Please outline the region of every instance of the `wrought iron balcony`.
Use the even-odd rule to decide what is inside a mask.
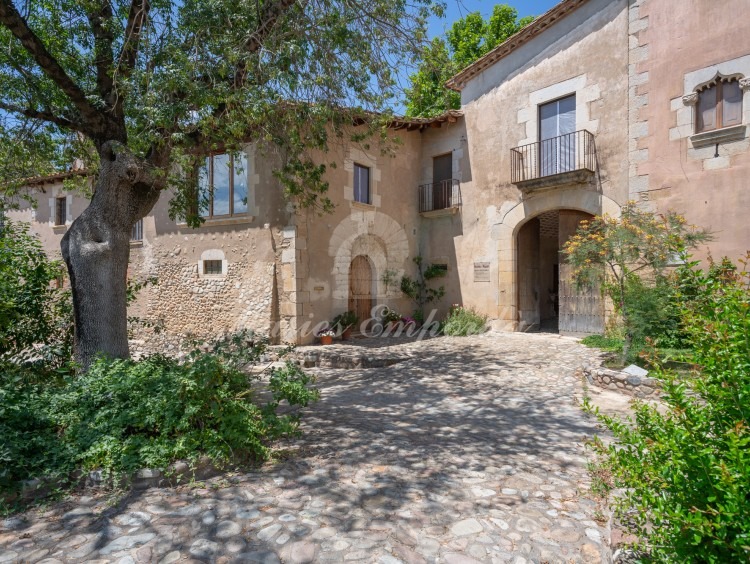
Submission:
[[[522,188],[532,188],[570,183],[587,182],[596,171],[596,149],[593,134],[586,130],[580,130],[572,133],[517,147],[511,149],[511,182]]]
[[[449,179],[438,182],[426,184],[419,186],[419,209],[420,213],[425,213],[434,212],[442,210],[456,210],[461,204],[460,183],[458,179]]]

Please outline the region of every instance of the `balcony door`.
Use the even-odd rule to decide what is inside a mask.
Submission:
[[[540,153],[539,158],[540,176],[547,176],[570,171],[575,169],[576,95],[571,95],[539,106],[539,124]]]
[[[448,153],[433,158],[433,210],[445,209],[451,206],[452,184],[452,153]]]

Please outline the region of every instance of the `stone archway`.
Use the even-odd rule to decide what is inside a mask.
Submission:
[[[519,318],[519,303],[518,248],[517,238],[524,225],[530,220],[546,212],[557,210],[566,210],[582,212],[592,215],[600,215],[605,214],[616,217],[620,215],[620,206],[612,199],[600,193],[588,190],[549,190],[529,197],[504,212],[500,221],[493,226],[492,235],[497,242],[498,258],[498,307],[496,319],[491,323],[495,330],[516,331],[521,329]]]
[[[547,211],[525,222],[518,231],[517,242],[517,288],[518,329],[522,331],[538,330],[571,335],[585,335],[604,332],[604,303],[598,287],[579,288],[573,283],[571,267],[565,263],[560,253],[565,243],[576,231],[581,221],[594,217],[589,213],[564,209]]]

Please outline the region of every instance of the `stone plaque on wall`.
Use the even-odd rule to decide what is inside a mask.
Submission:
[[[490,262],[474,262],[474,282],[490,282]]]

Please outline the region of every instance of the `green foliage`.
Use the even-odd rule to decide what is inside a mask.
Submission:
[[[72,469],[102,469],[111,476],[126,475],[141,467],[164,468],[177,459],[193,461],[205,455],[218,465],[266,460],[271,441],[298,432],[299,410],[320,396],[311,386],[313,379],[292,362],[273,370],[265,386],[241,370],[248,362],[257,362],[265,349],[265,342],[258,340],[248,343],[246,334],[225,338],[208,345],[209,352],[194,350],[184,363],[158,355],[138,361],[101,359],[94,362],[85,374],[65,376],[57,385],[31,386],[24,384],[24,379],[7,374],[0,385],[0,457],[3,463],[0,475],[0,489],[12,489],[20,479],[43,476],[67,476]],[[286,404],[283,415],[278,408]]]
[[[254,0],[151,0],[140,7],[130,0],[51,0],[43,2],[13,2],[0,31],[0,80],[2,120],[0,130],[1,161],[10,165],[0,175],[12,179],[64,169],[78,156],[95,172],[99,160],[91,142],[117,141],[148,164],[175,189],[172,212],[193,225],[200,221],[191,211],[195,183],[186,181],[185,171],[192,171],[202,150],[236,150],[241,143],[254,142],[273,151],[278,165],[276,173],[285,191],[299,204],[327,209],[325,167],[312,157],[328,147],[329,138],[352,134],[351,124],[369,118],[357,134],[371,133],[381,140],[390,117],[389,103],[399,91],[393,69],[408,63],[424,42],[426,17],[443,12],[443,5],[426,0],[385,0],[293,2],[258,2]],[[25,36],[45,49],[51,62],[38,62],[11,30],[20,28],[7,23],[17,9],[30,31]]]
[[[351,311],[347,311],[334,317],[332,321],[332,325],[336,331],[340,333],[350,327],[352,327],[357,324],[359,320],[355,312]]]
[[[591,335],[584,337],[581,341],[581,343],[587,346],[613,352],[621,352],[623,343],[622,339],[613,336],[595,335]]]
[[[436,36],[421,52],[417,71],[410,76],[411,86],[406,90],[407,104],[406,115],[414,117],[430,117],[438,115],[450,109],[460,109],[460,94],[443,86],[447,80],[533,21],[533,17],[518,18],[517,9],[504,4],[497,4],[494,8],[489,20],[485,20],[479,12],[473,12],[453,23],[452,27],[447,31],[445,39]]]
[[[624,496],[618,502],[618,511],[626,516],[653,559],[666,562],[745,562],[750,558],[750,406],[750,273],[732,268],[712,268],[710,272],[703,272],[693,263],[680,269],[680,277],[692,299],[682,301],[680,315],[699,370],[688,376],[679,376],[659,369],[656,374],[663,382],[662,408],[641,402],[636,403],[634,420],[625,422],[603,415],[598,416],[614,435],[617,441],[608,447],[599,441],[595,444],[603,467],[611,472],[616,487],[624,488]]]
[[[431,280],[445,276],[446,273],[444,269],[437,265],[430,265],[424,266],[422,256],[412,258],[417,267],[417,277],[414,279],[406,275],[402,276],[400,286],[401,291],[407,296],[412,299],[416,306],[416,313],[420,319],[424,319],[424,306],[443,297],[445,293],[444,287],[432,288],[429,284]]]
[[[664,214],[657,214],[640,209],[636,202],[631,201],[622,207],[620,217],[598,216],[581,222],[577,231],[562,247],[567,263],[573,266],[574,279],[579,287],[598,283],[612,300],[625,328],[625,341],[622,354],[623,364],[627,358],[634,340],[659,331],[674,320],[674,312],[670,309],[668,285],[664,285],[663,274],[670,261],[711,238],[708,232],[687,225],[685,218],[671,211]],[[658,311],[650,311],[649,307],[659,307]]]
[[[63,278],[63,267],[60,262],[49,260],[36,236],[30,233],[27,225],[7,220],[0,224],[0,361],[7,360],[11,357],[20,355],[28,359],[47,360],[57,359],[56,366],[68,358],[72,342],[72,312],[69,292],[55,288],[54,283]]]
[[[382,309],[381,317],[383,324],[392,323],[396,323],[400,322],[402,317],[400,313],[395,310],[386,307]]]
[[[445,335],[452,336],[466,336],[484,333],[486,329],[487,316],[482,315],[470,308],[466,308],[459,306],[453,306],[443,322],[442,327],[442,331]]]

